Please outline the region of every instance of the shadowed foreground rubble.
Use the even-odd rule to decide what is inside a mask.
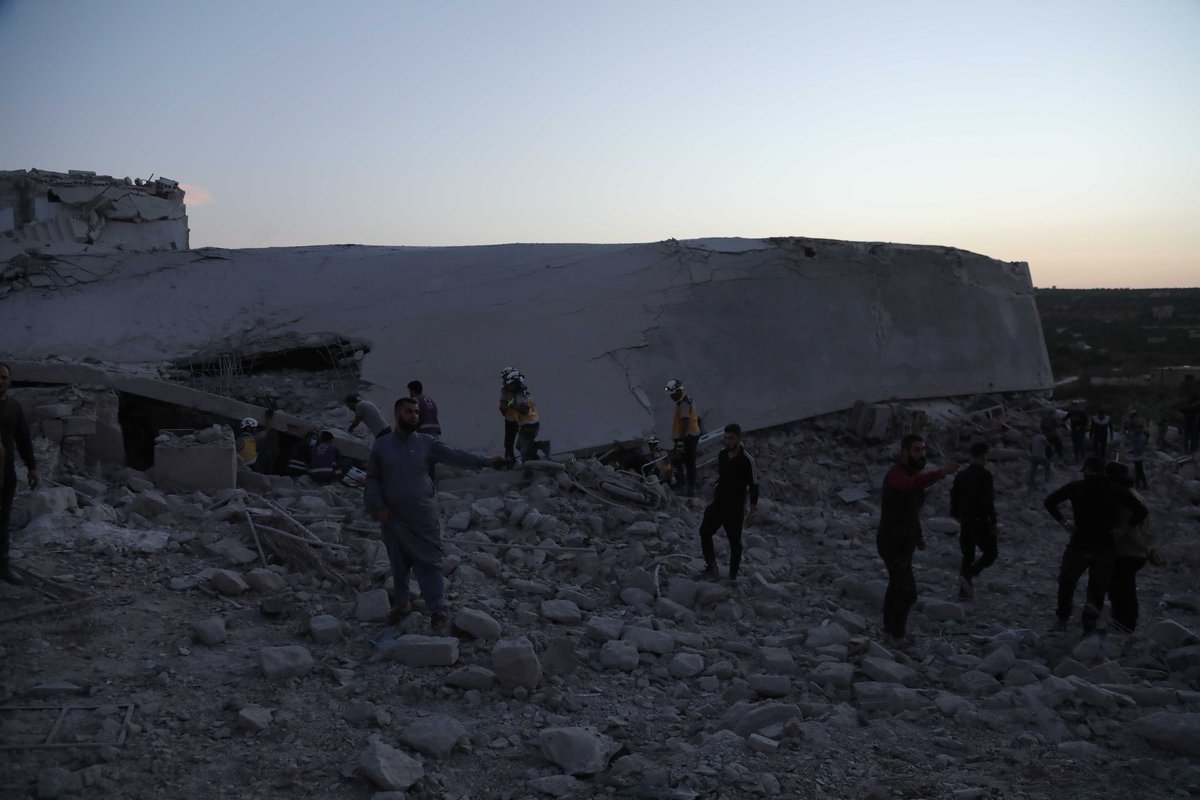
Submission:
[[[845,413],[746,437],[763,475],[760,515],[746,530],[745,574],[738,584],[699,582],[698,503],[653,511],[616,504],[575,488],[576,467],[545,472],[527,489],[494,474],[442,483],[453,631],[431,632],[421,610],[387,628],[386,558],[355,490],[272,478],[270,491],[169,494],[134,470],[59,471],[29,503],[34,519],[14,538],[18,567],[51,580],[0,589],[0,742],[4,750],[3,797],[518,798],[551,797],[1152,798],[1200,793],[1200,596],[1196,592],[1200,482],[1195,463],[1149,460],[1151,519],[1167,564],[1141,572],[1142,622],[1135,636],[1051,634],[1055,572],[1065,537],[1024,486],[1029,465],[1021,456],[1042,401],[1011,397],[987,416],[942,403],[924,429],[935,462],[962,455],[974,435],[991,437],[1001,530],[1000,560],[977,580],[974,601],[954,601],[959,551],[944,481],[926,503],[928,550],[916,555],[920,601],[910,620],[917,643],[902,651],[882,647],[878,618],[885,578],[874,544],[879,484],[896,448],[893,438],[870,444],[850,434]],[[1056,464],[1052,486],[1077,476],[1076,469]]]

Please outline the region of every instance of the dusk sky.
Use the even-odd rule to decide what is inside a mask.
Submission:
[[[167,176],[187,185],[192,246],[251,247],[317,244],[460,245],[518,242],[646,242],[670,238],[795,236],[955,246],[1004,260],[1029,262],[1035,286],[1200,286],[1200,3],[1195,0],[1064,1],[660,2],[404,2],[0,0],[0,169],[84,169],[121,177]]]

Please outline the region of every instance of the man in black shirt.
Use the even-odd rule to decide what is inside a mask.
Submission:
[[[19,453],[28,470],[28,484],[31,491],[37,488],[39,480],[34,461],[31,434],[22,408],[17,400],[8,396],[8,390],[11,384],[11,371],[7,364],[0,363],[0,440],[3,446],[3,483],[0,489],[0,580],[15,584],[24,582],[11,570],[9,563],[9,524],[16,488],[15,459]]]
[[[970,447],[971,462],[965,470],[955,478],[951,491],[951,515],[960,522],[960,547],[962,557],[960,567],[959,596],[962,600],[975,596],[972,581],[981,571],[995,562],[998,553],[993,481],[992,475],[985,466],[988,447],[985,443],[977,442]],[[975,560],[976,547],[983,552],[980,558]]]
[[[1066,415],[1066,419],[1071,435],[1075,463],[1078,463],[1084,459],[1086,438],[1090,419],[1083,407],[1078,403],[1073,405]]]
[[[1044,498],[1044,507],[1071,536],[1062,558],[1058,580],[1057,613],[1057,630],[1065,630],[1071,616],[1075,589],[1084,572],[1088,572],[1087,601],[1082,614],[1082,626],[1085,636],[1093,632],[1104,602],[1113,567],[1114,555],[1114,528],[1118,520],[1118,511],[1123,505],[1129,509],[1128,521],[1131,526],[1139,525],[1146,514],[1145,507],[1132,503],[1124,492],[1118,492],[1104,474],[1104,461],[1098,457],[1090,456],[1085,460],[1082,480],[1070,482]],[[1071,503],[1074,524],[1068,524],[1057,506],[1066,501]]]
[[[719,528],[724,527],[730,546],[729,579],[735,580],[738,574],[742,552],[741,536],[745,519],[757,512],[758,484],[754,459],[742,448],[740,424],[732,423],[724,427],[723,448],[718,457],[718,479],[715,487],[713,500],[705,510],[700,528],[702,550],[706,566],[702,576],[712,580],[718,577],[713,538]],[[745,510],[747,494],[749,498],[749,515]]]

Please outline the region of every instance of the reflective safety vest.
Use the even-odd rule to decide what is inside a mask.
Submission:
[[[255,465],[257,458],[257,442],[253,434],[241,434],[238,438],[236,448],[239,456],[243,463],[248,466]]]
[[[678,439],[701,435],[700,418],[698,411],[689,395],[685,395],[676,403],[672,431],[672,439]]]
[[[516,419],[521,426],[531,425],[539,422],[539,418],[534,399],[527,389],[523,388],[514,395],[513,400],[513,407],[516,413]]]

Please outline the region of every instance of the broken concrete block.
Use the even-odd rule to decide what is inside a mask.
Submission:
[[[600,650],[599,659],[602,666],[607,669],[614,669],[626,672],[636,669],[640,662],[640,657],[637,649],[632,643],[616,640],[605,641]]]
[[[72,509],[78,508],[78,501],[75,490],[70,487],[49,487],[34,492],[30,500],[30,516],[35,518],[41,516],[51,516]]]
[[[227,638],[227,632],[223,618],[216,616],[192,623],[192,638],[197,641],[210,646],[224,642]]]
[[[61,419],[46,419],[41,422],[43,436],[53,442],[61,442],[65,434],[65,425]]]
[[[541,616],[553,622],[564,624],[579,624],[582,620],[582,613],[578,607],[573,601],[562,599],[556,600],[546,600],[542,602],[540,608]]]
[[[469,690],[473,689],[483,691],[491,689],[496,679],[495,673],[486,668],[478,666],[469,666],[455,670],[448,674],[445,680],[446,685]]]
[[[283,680],[294,677],[302,677],[310,672],[314,663],[311,653],[304,647],[300,645],[289,645],[285,646],[268,647],[260,649],[260,663],[265,676],[270,680]]]
[[[400,741],[425,756],[440,759],[447,758],[460,741],[468,737],[468,731],[457,719],[445,714],[433,714],[408,725],[400,734]]]
[[[71,415],[74,411],[74,406],[68,403],[56,403],[37,406],[34,412],[35,417],[44,419],[60,419]]]
[[[588,621],[586,628],[586,635],[594,641],[605,642],[619,638],[624,627],[624,622],[619,619],[603,616],[592,616]]]
[[[328,644],[342,640],[344,634],[340,620],[331,615],[316,615],[309,620],[309,630],[315,642],[322,644]]]
[[[286,581],[282,576],[272,570],[260,567],[252,570],[245,575],[245,579],[250,588],[259,593],[268,594],[283,591],[286,587]]]
[[[701,655],[694,653],[679,653],[674,656],[668,666],[668,670],[672,676],[679,678],[693,677],[701,673],[704,668],[704,660]]]
[[[485,612],[475,609],[464,608],[457,612],[453,620],[454,627],[467,633],[476,639],[491,640],[499,640],[502,630],[500,623]]]
[[[601,735],[592,729],[580,727],[545,728],[539,735],[539,746],[544,757],[555,764],[566,773],[572,775],[587,775],[599,772],[607,766],[609,759],[621,748],[616,742]]]
[[[155,445],[154,458],[154,471],[156,484],[170,490],[233,489],[237,487],[237,458],[234,445],[230,442],[210,445],[195,444],[186,447],[161,444]]]
[[[404,753],[380,741],[376,738],[372,738],[368,747],[360,756],[359,763],[364,775],[379,788],[390,791],[404,791],[421,779],[424,775],[423,767],[420,762]]]
[[[528,639],[522,637],[499,641],[492,649],[492,667],[501,686],[509,689],[520,687],[531,690],[536,688],[541,678],[541,666],[532,644]]]
[[[238,724],[239,728],[253,732],[260,732],[264,730],[269,726],[272,719],[272,711],[258,706],[248,706],[239,710],[238,717]]]
[[[153,489],[148,489],[137,494],[127,507],[128,512],[138,514],[149,520],[170,511],[170,507],[165,498],[161,493]]]
[[[226,537],[208,546],[207,549],[214,554],[222,557],[225,563],[236,565],[249,564],[259,559],[258,555],[236,539]]]
[[[95,417],[81,416],[69,416],[62,419],[64,427],[63,436],[88,436],[96,432],[97,425]]]
[[[387,590],[381,588],[359,593],[356,599],[356,618],[360,621],[378,621],[386,619],[390,612],[390,602]]]
[[[249,588],[245,580],[237,573],[229,570],[215,569],[210,574],[209,579],[210,583],[217,592],[225,596],[239,596]]]
[[[457,638],[409,634],[398,637],[388,648],[387,653],[390,658],[408,666],[450,666],[457,662],[459,655],[459,642]]]
[[[621,636],[622,640],[627,642],[636,647],[639,652],[648,652],[663,656],[674,648],[674,639],[669,633],[642,627],[631,627],[624,630]]]

